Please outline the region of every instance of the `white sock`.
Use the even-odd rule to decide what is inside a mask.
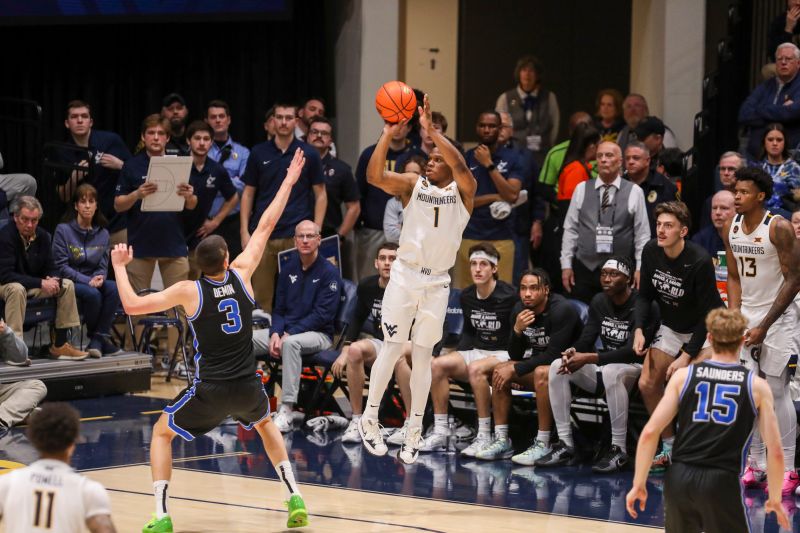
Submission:
[[[403,353],[403,342],[384,342],[384,343],[372,367],[370,375],[370,382],[366,406],[363,413],[364,418],[371,420],[377,420],[381,400],[391,378],[394,372],[394,368],[397,362]]]
[[[571,432],[565,432],[563,435],[559,434],[559,438],[564,444],[570,448],[574,448],[574,442],[573,437]]]
[[[436,433],[445,435],[449,434],[448,418],[448,414],[434,414],[434,428]]]
[[[361,419],[362,415],[360,414],[353,414],[352,417],[352,421],[357,422]]]
[[[409,425],[409,429],[417,428],[421,428],[423,417],[428,400],[431,384],[431,373],[432,347],[420,346],[416,344],[412,344],[412,369],[410,382],[411,394],[411,413]]]
[[[168,487],[169,481],[165,480],[158,480],[153,483],[154,496],[155,500],[155,508],[156,518],[160,519],[167,515],[168,515]]]
[[[478,418],[478,434],[480,435],[489,436],[491,433],[491,417],[487,417],[485,418]]]
[[[508,438],[508,428],[509,428],[508,424],[505,424],[501,425],[496,425],[495,428],[495,438],[498,439],[503,439]]]
[[[292,467],[289,461],[285,460],[276,465],[276,471],[280,480],[282,481],[283,490],[285,498],[288,501],[291,496],[295,494],[300,495],[300,491],[296,483]]]
[[[288,403],[282,403],[279,409],[279,413],[283,413],[288,416],[292,414],[293,410],[293,405]]]
[[[550,442],[550,431],[546,431],[538,430],[536,440],[542,442],[545,446],[549,446]]]

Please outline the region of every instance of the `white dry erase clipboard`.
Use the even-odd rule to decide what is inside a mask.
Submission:
[[[141,212],[174,212],[184,210],[185,198],[177,194],[177,186],[181,183],[188,183],[192,164],[192,156],[157,156],[150,159],[146,182],[158,184],[158,191],[142,199]]]

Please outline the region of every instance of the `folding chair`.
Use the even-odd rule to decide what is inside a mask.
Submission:
[[[342,345],[344,341],[345,332],[354,319],[357,300],[357,285],[349,280],[343,279],[340,302],[335,319],[335,328],[336,334],[334,346],[330,349],[303,356],[304,364],[309,367],[312,373],[316,376],[317,384],[310,398],[304,407],[307,418],[311,412],[321,410],[329,403],[337,389],[341,389],[346,392],[345,387],[338,378],[333,377],[333,383],[325,384],[331,374],[331,367],[341,353]],[[334,401],[334,406],[339,415],[345,415]],[[323,387],[326,388],[323,396]]]
[[[31,353],[35,353],[35,350],[38,345],[42,324],[47,323],[54,324],[56,316],[57,301],[56,298],[29,298],[27,301],[25,315],[23,321],[23,332],[34,328],[34,340]],[[5,316],[5,301],[0,298],[0,316]]]

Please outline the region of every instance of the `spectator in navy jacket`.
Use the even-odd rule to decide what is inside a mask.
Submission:
[[[56,227],[53,242],[53,260],[59,276],[73,281],[80,311],[83,315],[90,341],[86,349],[90,356],[113,355],[121,350],[110,341],[110,329],[120,301],[115,282],[107,279],[109,251],[109,232],[105,228],[107,221],[98,207],[98,192],[91,184],[83,183],[76,189],[73,203],[69,207],[64,217],[64,222]]]
[[[281,407],[274,421],[280,431],[286,433],[292,429],[292,410],[297,400],[302,368],[302,354],[319,352],[330,347],[334,333],[334,319],[338,308],[341,279],[338,269],[318,252],[321,240],[320,227],[310,220],[305,220],[296,225],[294,237],[300,259],[294,258],[282,267],[278,280],[275,306],[272,316],[272,328],[270,342],[270,354],[274,357],[281,357],[283,366]]]
[[[90,104],[80,100],[74,100],[67,103],[66,116],[64,123],[69,133],[67,143],[87,149],[83,152],[77,150],[62,150],[59,155],[62,161],[87,168],[85,172],[76,170],[62,176],[62,181],[58,186],[59,197],[65,202],[72,201],[77,186],[83,182],[92,184],[97,191],[97,199],[100,211],[108,222],[108,229],[111,243],[127,242],[126,218],[123,213],[117,213],[114,208],[115,191],[120,171],[127,160],[131,158],[131,153],[119,135],[112,132],[94,129]]]
[[[5,302],[5,320],[14,333],[21,337],[28,297],[39,298],[56,298],[55,341],[49,350],[50,356],[56,359],[80,360],[88,357],[87,352],[76,349],[67,342],[69,329],[80,325],[76,303],[74,286],[71,280],[57,277],[53,263],[50,233],[37,226],[44,210],[38,200],[30,196],[22,196],[15,199],[12,208],[14,224],[10,223],[0,230],[0,296]]]
[[[782,124],[786,131],[787,148],[794,149],[800,141],[800,81],[797,76],[800,66],[800,49],[792,43],[783,43],[777,47],[775,54],[777,75],[756,87],[740,107],[738,120],[740,125],[749,128],[747,154],[753,160],[761,159],[762,141],[767,125],[774,122]]]

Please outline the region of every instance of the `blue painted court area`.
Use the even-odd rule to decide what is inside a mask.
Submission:
[[[339,439],[340,432],[314,433],[298,429],[284,437],[299,482],[351,490],[360,490],[430,499],[437,499],[535,512],[574,516],[601,521],[624,522],[663,528],[662,484],[660,477],[650,477],[648,507],[634,523],[624,510],[624,499],[632,479],[632,471],[606,476],[592,474],[589,465],[552,469],[520,467],[508,461],[486,462],[463,458],[453,451],[421,455],[416,465],[404,466],[391,455],[380,458],[369,455],[360,444],[343,445]],[[97,469],[147,463],[151,427],[165,404],[165,400],[133,396],[73,401],[85,420],[82,427],[83,440],[77,448],[72,465],[79,470]],[[207,435],[192,442],[175,439],[174,454],[177,468],[261,478],[276,479],[275,473],[255,432],[244,431],[238,424],[231,423],[217,428]],[[7,461],[28,464],[37,458],[22,429],[13,429],[0,437],[0,468],[10,467]],[[755,490],[744,494],[754,532],[778,532],[775,517],[765,517],[763,507],[765,494]],[[784,505],[793,516],[794,531],[800,531],[800,498],[784,500]],[[709,494],[710,505],[715,495]]]

